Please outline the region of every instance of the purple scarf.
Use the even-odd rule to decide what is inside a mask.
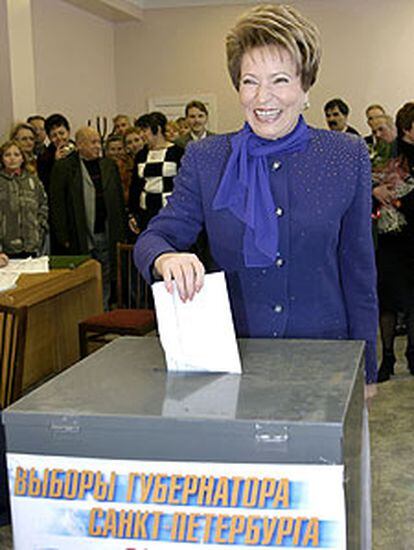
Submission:
[[[273,264],[278,254],[279,233],[274,201],[270,188],[268,155],[286,154],[305,150],[310,137],[308,128],[301,115],[295,128],[291,133],[276,140],[268,140],[257,136],[246,122],[242,130],[234,135],[231,139],[232,150],[223,176],[213,202],[213,210],[228,209],[237,218],[246,225],[243,246],[244,259],[246,267],[267,267]]]

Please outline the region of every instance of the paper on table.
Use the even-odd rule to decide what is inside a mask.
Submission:
[[[3,268],[0,271],[0,292],[4,292],[5,291],[10,290],[16,287],[16,284],[19,277],[19,273],[9,273],[3,272]]]
[[[1,269],[1,272],[6,273],[44,273],[49,271],[49,256],[42,256],[38,258],[33,258],[31,257],[23,259],[11,259],[7,265]]]
[[[163,281],[152,284],[160,338],[166,357],[168,370],[184,372],[222,372],[241,373],[241,366],[227,291],[224,272],[205,275],[203,289],[190,301],[184,303],[180,300],[176,287],[173,294],[168,294]]]

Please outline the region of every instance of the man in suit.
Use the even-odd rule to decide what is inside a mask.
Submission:
[[[350,110],[347,104],[340,98],[336,98],[329,101],[325,104],[324,109],[327,124],[330,130],[338,131],[343,132],[359,135],[358,131],[352,127],[348,125],[348,118]]]
[[[185,108],[185,115],[189,128],[189,132],[185,135],[175,140],[176,144],[184,148],[191,141],[197,141],[213,134],[206,129],[206,127],[208,120],[208,111],[207,106],[202,102],[197,100],[193,100],[187,104]]]
[[[121,182],[117,166],[111,159],[101,158],[102,152],[100,136],[94,128],[85,127],[78,130],[75,137],[77,150],[66,158],[55,163],[51,177],[50,203],[52,223],[58,240],[68,254],[90,254],[101,263],[105,310],[109,307],[111,284],[116,278],[116,242],[125,240],[126,226],[126,219]]]
[[[378,118],[383,118],[386,114],[385,109],[381,105],[377,104],[372,104],[367,107],[365,112],[367,124],[371,128],[372,132],[370,135],[364,137],[365,141],[369,147],[374,147],[377,141],[376,137],[373,131],[373,126]]]

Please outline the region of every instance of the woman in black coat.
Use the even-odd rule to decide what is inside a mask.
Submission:
[[[395,331],[398,312],[404,312],[407,326],[407,340],[406,356],[410,373],[414,376],[414,102],[408,102],[397,112],[396,123],[398,132],[397,143],[398,158],[391,160],[382,174],[381,184],[374,189],[374,195],[381,203],[378,220],[378,247],[377,251],[378,289],[380,312],[380,324],[383,353],[383,358],[378,374],[378,382],[385,382],[394,372],[395,357],[394,350]]]

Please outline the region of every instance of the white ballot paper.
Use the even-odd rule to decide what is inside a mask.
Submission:
[[[161,343],[165,352],[168,370],[182,372],[218,372],[241,373],[241,365],[233,323],[224,273],[220,272],[205,275],[203,289],[193,297],[193,301],[182,302],[175,287],[173,295],[168,293],[163,282],[157,282],[152,285]]]

